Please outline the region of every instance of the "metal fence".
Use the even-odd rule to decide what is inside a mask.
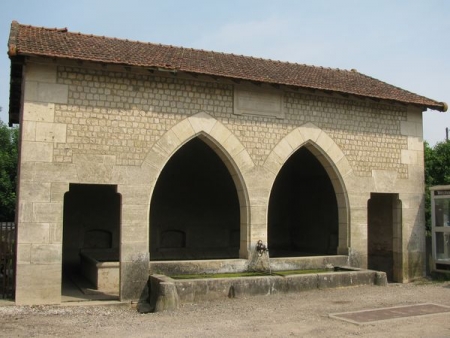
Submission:
[[[14,279],[15,275],[14,271],[15,267],[15,239],[16,237],[15,232],[16,230],[14,222],[0,222],[0,298],[6,299],[10,299],[14,298],[14,291],[15,283]]]

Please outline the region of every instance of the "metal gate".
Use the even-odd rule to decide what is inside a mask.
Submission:
[[[15,284],[14,279],[15,275],[14,271],[15,267],[15,222],[0,222],[0,298],[7,299],[14,299],[14,290]]]

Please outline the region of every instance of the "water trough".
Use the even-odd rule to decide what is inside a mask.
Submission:
[[[224,273],[248,271],[251,264],[246,260],[235,259],[237,260],[158,262],[152,262],[151,267],[153,271],[149,280],[150,293],[148,303],[140,307],[140,312],[173,310],[183,303],[190,303],[220,299],[245,297],[255,295],[270,295],[279,293],[300,292],[308,290],[365,285],[387,285],[387,278],[384,272],[354,268],[347,265],[348,256],[317,256],[313,257],[279,258],[270,259],[270,270],[274,272],[286,270],[329,268],[328,272],[302,274],[282,275],[268,273],[264,276],[216,278],[174,279],[169,275],[204,273]]]

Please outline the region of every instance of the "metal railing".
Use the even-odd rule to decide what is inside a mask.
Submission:
[[[6,299],[10,299],[14,298],[15,280],[14,282],[15,274],[14,270],[15,268],[15,240],[16,236],[15,232],[16,230],[14,222],[0,222],[0,298]]]

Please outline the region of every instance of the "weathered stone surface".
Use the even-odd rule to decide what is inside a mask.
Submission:
[[[142,255],[141,259],[136,259],[132,261],[126,261],[128,262],[121,261],[120,266],[121,280],[120,285],[120,289],[121,301],[138,300],[140,299],[142,294],[147,287],[148,277],[149,264],[148,255]]]
[[[43,122],[36,122],[36,134],[35,139],[39,142],[66,142],[66,125],[64,124],[53,123]]]
[[[18,264],[16,272],[16,294],[15,301],[17,305],[57,304],[61,302],[61,264],[58,264]]]
[[[184,280],[177,280],[161,275],[154,275],[150,277],[151,284],[150,307],[153,311],[174,310],[182,303],[193,303],[201,301],[208,301],[220,299],[245,297],[257,295],[267,295],[279,293],[300,292],[320,288],[331,288],[364,285],[387,285],[386,274],[368,270],[353,270],[347,267],[346,271],[325,273],[282,276],[273,275],[253,277],[211,278]]]
[[[20,195],[21,193],[26,201],[30,202],[50,202],[50,190],[51,184],[44,182],[23,182],[20,187]]]
[[[24,121],[37,121],[50,122],[54,122],[55,108],[55,104],[51,103],[44,103],[26,102],[24,105],[24,118],[23,116]],[[27,125],[27,123],[24,124]]]
[[[26,76],[28,80],[32,81],[48,83],[56,83],[57,77],[57,66],[49,64],[41,64],[37,65],[31,64],[26,68]]]
[[[53,158],[53,143],[45,142],[37,142],[23,141],[22,144],[22,151],[21,160],[24,162],[52,162]]]
[[[28,243],[41,244],[50,242],[50,223],[21,223],[21,228],[18,232],[18,242],[23,244]]]
[[[24,276],[25,266],[51,266],[60,262],[63,227],[64,195],[71,183],[82,183],[116,185],[121,196],[121,295],[124,300],[139,298],[146,286],[149,260],[149,221],[151,197],[158,177],[174,154],[194,137],[198,137],[214,150],[227,167],[236,185],[240,206],[240,255],[246,263],[257,240],[267,241],[267,215],[272,187],[282,167],[295,151],[304,146],[318,159],[330,177],[338,202],[339,243],[338,252],[349,254],[346,258],[350,264],[363,267],[367,265],[367,202],[373,192],[398,194],[403,202],[401,231],[396,231],[395,238],[401,237],[394,251],[402,263],[396,276],[404,281],[421,274],[423,263],[423,238],[419,235],[423,225],[423,162],[422,121],[420,108],[319,95],[312,93],[277,90],[267,97],[265,89],[254,86],[246,87],[247,94],[239,97],[237,108],[234,84],[134,72],[113,71],[92,65],[88,68],[78,64],[34,63],[30,58],[25,77],[18,207],[18,228],[30,229],[29,233],[19,233],[18,276]],[[54,302],[60,299],[61,276],[54,273],[49,293],[39,291],[33,299],[36,303]],[[259,293],[290,289],[276,278],[276,282],[260,281]],[[237,285],[223,287],[216,293],[238,296],[247,281]],[[20,302],[29,293],[20,280],[17,296]],[[29,286],[32,290],[39,283],[29,278]],[[233,263],[230,269],[240,267],[242,263]],[[37,269],[25,273],[38,275]]]

